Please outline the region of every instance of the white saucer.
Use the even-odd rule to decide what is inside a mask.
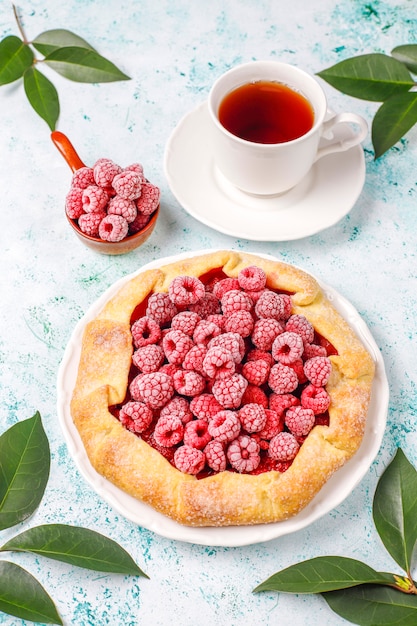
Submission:
[[[360,195],[365,179],[365,165],[363,148],[359,145],[345,151],[323,157],[315,163],[306,178],[290,191],[280,195],[263,197],[246,194],[229,183],[217,169],[213,160],[211,148],[212,142],[207,104],[203,103],[183,118],[170,136],[166,146],[164,162],[165,173],[172,192],[178,201],[188,213],[201,222],[225,234],[240,238],[258,241],[288,241],[312,235],[335,224],[349,212]],[[344,138],[353,132],[348,125],[342,125],[337,137]]]

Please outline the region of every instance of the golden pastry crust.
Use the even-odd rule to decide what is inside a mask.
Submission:
[[[336,470],[342,467],[358,449],[363,438],[374,373],[374,361],[353,331],[328,300],[315,279],[308,274],[290,265],[249,254],[225,250],[206,254],[172,263],[155,270],[144,271],[127,282],[85,328],[77,378],[71,403],[71,413],[93,467],[107,479],[132,496],[150,505],[163,514],[184,525],[197,526],[221,526],[259,524],[282,521],[300,512],[313,498]],[[132,352],[130,321],[133,310],[153,291],[166,291],[173,278],[180,275],[201,276],[220,267],[227,276],[236,277],[241,269],[254,264],[266,271],[268,287],[292,293],[293,313],[303,314],[321,335],[337,349],[337,355],[331,356],[332,372],[326,387],[331,399],[329,426],[316,425],[307,437],[290,467],[284,472],[268,471],[255,475],[225,471],[202,479],[180,472],[157,451],[136,435],[128,431],[109,411],[109,407],[123,401],[126,393]]]

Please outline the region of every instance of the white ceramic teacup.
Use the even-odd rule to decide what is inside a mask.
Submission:
[[[327,119],[328,108],[325,93],[315,78],[301,69],[285,63],[272,61],[255,61],[234,67],[218,78],[210,90],[208,101],[208,107],[213,129],[213,156],[215,164],[226,179],[238,188],[247,193],[263,195],[279,194],[288,191],[300,182],[307,174],[316,160],[328,154],[346,150],[362,142],[368,131],[367,123],[361,116],[348,112],[342,112]],[[241,138],[226,129],[219,120],[219,107],[226,95],[240,86],[257,81],[279,82],[305,97],[313,109],[313,125],[307,132],[298,138],[280,143],[259,143]],[[331,137],[336,125],[346,123],[352,125],[352,131],[345,140],[329,143],[324,147],[318,146],[322,136]]]

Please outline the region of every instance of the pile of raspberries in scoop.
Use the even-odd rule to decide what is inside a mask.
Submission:
[[[145,227],[158,207],[160,196],[159,188],[148,182],[144,176],[142,165],[138,163],[122,168],[109,159],[102,158],[97,161],[92,168],[82,167],[73,174],[70,190],[66,197],[65,209],[69,218],[76,221],[81,231],[90,236],[111,242],[118,242],[128,236],[138,232]]]
[[[314,343],[315,333],[313,326],[303,315],[292,314],[291,296],[267,289],[265,272],[255,265],[241,270],[237,278],[221,278],[206,286],[197,277],[179,276],[172,280],[167,293],[157,292],[150,294],[144,315],[131,325],[134,348],[132,359],[134,367],[127,400],[121,407],[118,417],[127,429],[139,435],[163,454],[181,471],[193,475],[229,470],[244,473],[257,473],[271,469],[285,470],[291,463],[309,432],[329,408],[330,398],[324,387],[331,373],[331,363],[324,346]]]

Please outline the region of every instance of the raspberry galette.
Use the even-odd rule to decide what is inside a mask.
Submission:
[[[77,377],[71,404],[71,413],[93,467],[116,486],[179,523],[192,526],[221,526],[269,523],[287,519],[303,509],[329,479],[359,449],[364,433],[374,374],[374,361],[347,322],[341,317],[313,277],[289,264],[231,250],[204,254],[141,272],[129,279],[85,328]]]

